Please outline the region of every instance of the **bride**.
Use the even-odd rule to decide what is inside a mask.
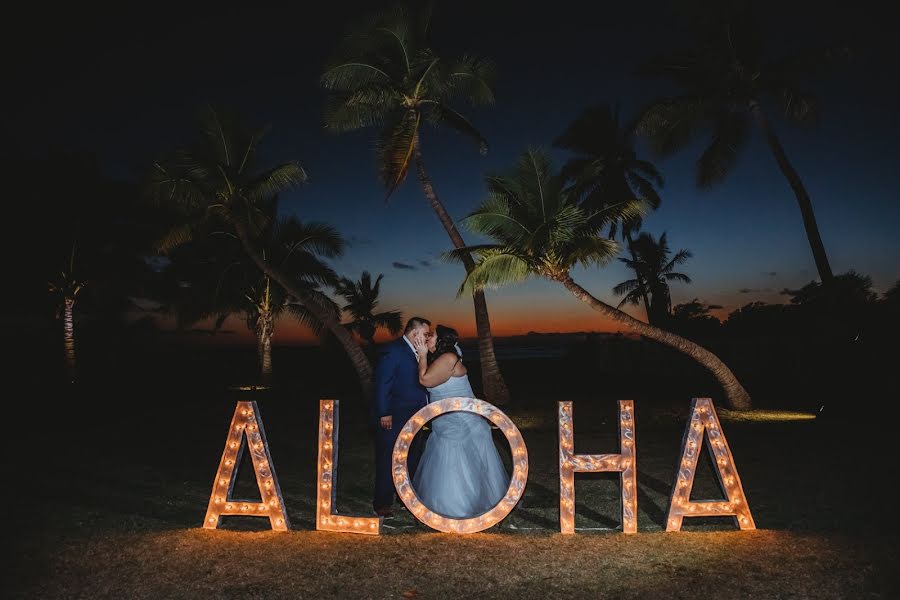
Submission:
[[[452,412],[435,418],[432,422],[431,431],[413,479],[413,487],[422,502],[434,512],[450,518],[471,518],[487,512],[501,500],[507,491],[510,480],[492,438],[489,422],[479,415],[465,412]],[[415,344],[418,360],[419,381],[430,393],[429,403],[452,397],[475,398],[457,346],[458,334],[454,329],[438,324],[435,334],[417,337]]]

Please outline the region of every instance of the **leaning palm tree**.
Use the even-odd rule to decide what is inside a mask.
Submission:
[[[822,283],[831,284],[833,275],[815,217],[810,197],[798,173],[789,160],[769,117],[767,103],[789,122],[804,123],[814,120],[817,113],[817,100],[801,87],[802,78],[834,61],[839,53],[829,52],[765,62],[760,37],[747,4],[744,10],[727,9],[702,26],[697,42],[693,47],[672,53],[646,66],[647,74],[668,77],[682,89],[679,95],[660,99],[647,108],[639,124],[639,130],[648,136],[659,154],[668,155],[686,146],[699,134],[709,132],[710,142],[697,161],[697,184],[705,189],[724,179],[733,169],[746,143],[752,121],[761,130],[782,173],[788,181],[795,195],[818,272]]]
[[[634,259],[622,258],[618,259],[635,272],[636,278],[621,283],[614,287],[613,292],[617,295],[624,295],[623,300],[619,303],[618,308],[627,303],[637,305],[639,301],[646,298],[641,292],[645,284],[650,304],[645,306],[650,325],[664,326],[672,311],[671,296],[669,286],[670,280],[691,284],[690,276],[673,271],[677,266],[685,263],[692,255],[688,250],[681,249],[670,259],[671,252],[664,232],[657,241],[651,234],[644,232],[631,243]]]
[[[561,283],[577,298],[605,317],[626,325],[638,333],[687,354],[709,370],[724,388],[728,406],[737,409],[751,408],[750,397],[726,365],[711,352],[686,339],[642,322],[593,296],[572,278],[571,271],[576,265],[587,267],[607,264],[618,252],[618,243],[601,234],[613,220],[635,218],[644,210],[643,203],[634,200],[599,211],[589,211],[580,207],[572,194],[566,192],[563,177],[554,172],[547,157],[540,151],[531,150],[523,155],[514,171],[508,176],[486,178],[490,196],[463,222],[470,230],[493,239],[496,243],[469,247],[451,252],[447,256],[455,260],[468,251],[477,257],[476,266],[467,276],[460,288],[460,294],[474,289],[520,282],[532,277],[543,277]]]
[[[368,271],[363,271],[359,280],[355,281],[345,277],[340,280],[335,290],[338,296],[342,297],[346,303],[342,310],[348,314],[352,320],[344,324],[348,329],[354,332],[366,341],[370,357],[374,358],[375,345],[374,336],[379,327],[387,329],[391,335],[398,335],[403,328],[402,313],[398,311],[375,312],[377,308],[381,281],[384,275],[380,273],[373,283],[371,275]]]
[[[364,396],[371,395],[372,377],[371,365],[359,346],[338,320],[278,266],[268,262],[256,238],[271,222],[270,199],[278,193],[295,187],[306,181],[306,173],[297,162],[287,162],[264,170],[257,167],[259,144],[264,134],[263,130],[249,131],[240,126],[235,117],[210,107],[203,113],[201,137],[194,145],[177,150],[165,159],[155,163],[149,190],[155,200],[177,210],[181,222],[158,243],[160,250],[165,251],[191,240],[199,228],[208,227],[212,221],[226,225],[228,233],[236,236],[246,254],[259,270],[278,284],[330,331],[341,344],[356,370]]]
[[[75,343],[74,320],[74,309],[77,297],[86,284],[76,276],[75,269],[76,243],[73,242],[67,268],[60,272],[56,278],[48,283],[49,291],[54,297],[57,308],[56,318],[63,320],[63,327],[66,375],[69,382],[74,384],[76,377]]]
[[[663,178],[654,164],[638,157],[635,147],[636,138],[635,123],[623,123],[618,109],[605,104],[586,109],[553,144],[575,154],[562,168],[563,176],[572,181],[571,192],[575,194],[581,206],[589,210],[599,210],[635,199],[642,201],[648,210],[657,210],[661,201],[657,188],[663,187]],[[637,261],[632,242],[634,233],[641,229],[642,219],[638,217],[619,223],[614,221],[609,226],[609,236],[614,238],[618,229],[633,260]],[[650,322],[648,290],[639,272],[633,292],[642,299]]]
[[[322,85],[331,92],[326,115],[327,128],[334,132],[352,131],[366,127],[378,127],[381,131],[377,151],[381,177],[389,197],[406,178],[410,168],[414,163],[425,196],[456,248],[464,247],[465,243],[453,220],[440,200],[423,161],[421,145],[421,135],[425,121],[451,128],[471,138],[484,153],[488,146],[483,136],[463,115],[450,106],[449,101],[458,98],[476,104],[493,103],[493,67],[489,62],[469,54],[453,61],[442,58],[429,45],[430,7],[418,12],[413,12],[400,8],[372,20],[346,41],[339,57],[330,64],[321,78]],[[497,405],[508,402],[508,390],[497,365],[487,306],[483,290],[473,292],[484,392],[487,399]],[[473,258],[461,254],[460,258],[468,272],[474,267]]]

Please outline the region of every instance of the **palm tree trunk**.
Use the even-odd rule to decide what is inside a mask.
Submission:
[[[298,286],[294,285],[291,279],[265,261],[262,255],[255,247],[250,239],[246,227],[241,223],[235,220],[234,227],[239,239],[245,251],[261,271],[279,284],[301,304],[309,310],[335,337],[344,349],[356,370],[364,397],[367,401],[372,396],[373,382],[371,365],[361,348],[343,326],[317,303],[310,301]]]
[[[650,315],[650,303],[648,298],[646,285],[641,274],[637,268],[635,268],[635,272],[645,309],[646,316],[648,323],[653,324]],[[626,237],[631,258],[633,263],[637,266],[637,257],[633,247],[633,239],[629,233]]]
[[[787,179],[795,194],[800,209],[808,239],[822,284],[829,285],[834,278],[817,224],[810,198],[797,172],[787,158],[780,141],[758,102],[754,101],[750,106],[750,110],[759,126],[762,130],[782,172]]]
[[[473,293],[476,325],[479,341],[479,350],[482,373],[482,382],[485,399],[495,405],[504,405],[509,403],[509,393],[497,363],[486,300],[483,290],[478,290]],[[448,234],[455,248],[465,247],[465,243],[455,224],[438,198],[432,182],[426,171],[420,149],[418,135],[413,145],[419,179],[426,197]],[[476,265],[470,255],[464,255],[462,261],[468,274]]]
[[[677,335],[644,323],[594,297],[572,279],[569,274],[558,279],[577,298],[595,310],[607,317],[624,324],[644,336],[669,346],[691,357],[710,371],[724,388],[728,407],[737,410],[748,410],[752,408],[750,396],[727,366],[714,354],[694,343]]]
[[[260,312],[257,322],[256,328],[258,345],[258,354],[260,369],[261,367],[260,380],[261,384],[268,387],[272,382],[272,375],[273,371],[272,366],[271,352],[272,348],[272,338],[274,331],[274,320],[270,312]]]
[[[74,322],[73,318],[74,298],[64,298],[64,315],[63,319],[64,329],[64,342],[65,354],[66,376],[70,383],[74,383],[76,378],[75,346],[74,337]]]

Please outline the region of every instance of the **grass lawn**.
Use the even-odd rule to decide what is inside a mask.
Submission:
[[[686,519],[683,533],[664,533],[663,526],[689,399],[664,405],[636,400],[639,533],[630,537],[620,533],[617,475],[577,475],[576,535],[559,535],[555,404],[551,399],[511,406],[507,411],[522,431],[529,450],[530,476],[522,503],[501,525],[478,535],[458,536],[432,532],[401,511],[381,538],[313,531],[317,398],[288,393],[259,403],[293,530],[282,534],[267,531],[264,519],[228,517],[221,531],[199,529],[233,405],[211,389],[129,390],[127,406],[115,390],[91,390],[51,410],[35,402],[21,418],[30,425],[12,433],[12,448],[38,448],[35,460],[11,453],[15,510],[6,529],[15,559],[4,588],[11,597],[44,598],[557,598],[891,598],[900,595],[895,579],[899,556],[891,494],[876,485],[884,476],[889,437],[871,433],[871,422],[825,422],[791,413],[764,412],[757,418],[719,412],[759,531],[740,533],[730,519]],[[342,409],[337,508],[341,513],[370,514],[371,446],[362,409],[346,400]],[[615,399],[575,400],[575,445],[578,453],[617,452]],[[721,498],[710,465],[703,459],[694,490],[694,499]],[[249,471],[241,473],[234,497],[255,497]],[[501,435],[496,434],[501,453],[508,450]]]

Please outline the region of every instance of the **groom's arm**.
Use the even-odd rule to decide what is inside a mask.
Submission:
[[[395,377],[396,369],[398,361],[396,352],[389,350],[382,358],[377,365],[375,373],[375,396],[374,400],[375,410],[375,419],[380,419],[391,414],[390,406],[391,390]]]

